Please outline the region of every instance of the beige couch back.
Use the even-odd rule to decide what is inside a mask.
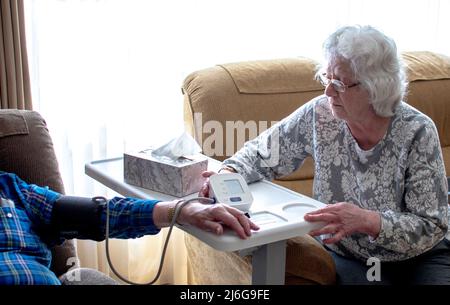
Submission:
[[[292,58],[225,64],[194,72],[187,77],[183,83],[184,103],[184,116],[186,128],[202,146],[205,154],[222,161],[236,152],[244,143],[272,125],[274,121],[280,120],[311,99],[324,93],[323,87],[313,79],[318,63],[308,58]],[[450,100],[450,57],[428,52],[409,52],[403,54],[410,84],[407,102],[429,116],[436,124],[440,136],[447,172],[450,172]],[[306,160],[303,166],[296,172],[275,182],[311,197],[314,172],[313,160]],[[245,127],[246,133],[236,131],[239,124]]]

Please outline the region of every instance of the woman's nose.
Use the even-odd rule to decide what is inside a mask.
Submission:
[[[336,90],[334,88],[333,84],[330,82],[325,88],[325,92],[324,92],[326,96],[336,96],[338,94]]]

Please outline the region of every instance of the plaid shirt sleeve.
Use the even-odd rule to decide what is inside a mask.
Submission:
[[[155,226],[153,222],[153,208],[159,200],[147,200],[132,198],[115,197],[109,200],[110,218],[110,238],[120,238],[124,239],[141,237],[145,235],[159,233],[160,229]],[[19,192],[18,193],[23,200],[22,201],[30,218],[36,225],[49,225],[51,220],[51,215],[54,202],[62,195],[55,192],[46,187],[41,187],[31,184],[26,183],[14,175]],[[106,206],[101,214],[102,226],[104,231],[106,231]]]
[[[160,201],[154,200],[147,200],[132,198],[127,198],[115,197],[108,201],[109,209],[109,237],[114,238],[135,238],[150,234],[156,234],[161,230],[153,224],[153,207]],[[106,231],[106,205],[102,214],[102,223]]]
[[[7,196],[15,201],[19,201],[23,205],[28,216],[30,218],[34,225],[38,226],[49,225],[51,220],[52,207],[53,207],[54,202],[62,195],[51,190],[47,187],[42,187],[32,184],[28,184],[15,175],[13,174],[7,174],[12,181],[13,188],[7,189],[9,192]]]
[[[115,238],[135,238],[150,234],[156,234],[161,230],[153,224],[153,207],[160,201],[156,200],[147,200],[132,198],[115,197],[109,200],[110,218],[110,237]],[[28,184],[13,174],[8,174],[8,179],[15,188],[14,192],[11,188],[3,188],[10,190],[5,195],[15,201],[19,200],[24,207],[28,216],[35,226],[45,226],[50,224],[53,205],[56,200],[62,195],[51,190],[47,187],[42,187],[32,184]],[[102,226],[106,232],[106,206],[101,214]]]

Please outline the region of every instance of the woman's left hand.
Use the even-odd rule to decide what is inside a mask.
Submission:
[[[378,212],[360,208],[354,204],[347,202],[342,202],[334,204],[330,204],[321,209],[305,214],[304,219],[310,222],[322,222],[327,223],[321,229],[313,230],[308,233],[312,236],[316,236],[326,234],[330,234],[333,236],[322,241],[327,244],[335,243],[341,240],[341,239],[354,233],[364,233],[369,235],[373,238],[377,237],[380,231],[381,225],[381,218]]]

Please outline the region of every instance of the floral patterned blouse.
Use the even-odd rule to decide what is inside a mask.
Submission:
[[[383,261],[397,261],[411,258],[427,251],[443,239],[447,231],[448,222],[447,213],[447,180],[437,131],[432,119],[402,101],[397,108],[383,139],[370,150],[362,150],[353,137],[345,122],[333,116],[326,96],[319,96],[304,105],[253,140],[248,142],[232,157],[224,161],[224,164],[234,168],[250,183],[264,178],[270,180],[290,174],[300,167],[306,157],[311,156],[315,161],[314,198],[324,203],[351,202],[362,208],[381,212],[381,230],[377,238],[373,239],[365,234],[355,233],[328,247],[339,254],[364,260],[370,257],[376,257]]]

